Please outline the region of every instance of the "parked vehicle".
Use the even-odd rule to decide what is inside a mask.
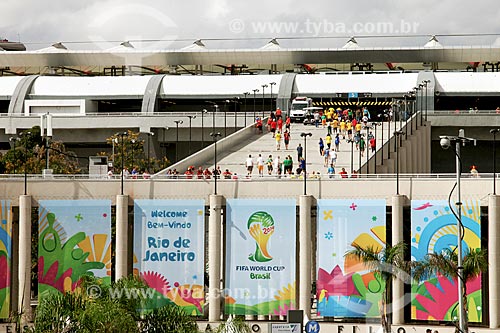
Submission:
[[[312,99],[307,97],[296,97],[292,102],[291,106],[290,115],[291,121],[295,122],[299,122],[304,120],[305,115],[306,111],[304,111],[304,108],[312,107]]]
[[[314,125],[314,113],[317,112],[321,114],[321,113],[323,110],[323,108],[319,107],[308,107],[303,109],[304,111],[304,117],[303,124],[306,125]]]

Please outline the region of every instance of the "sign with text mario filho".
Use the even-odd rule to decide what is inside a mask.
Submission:
[[[288,309],[295,309],[296,211],[296,199],[227,199],[226,241],[226,270],[225,313],[232,314],[267,315],[287,315]]]
[[[194,315],[203,314],[204,295],[204,200],[134,200],[134,272],[139,274],[153,291],[148,296],[147,308],[160,307],[172,302],[182,307],[187,312]]]

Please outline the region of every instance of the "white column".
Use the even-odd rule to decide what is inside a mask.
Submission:
[[[394,195],[392,198],[392,244],[393,246],[398,243],[403,241],[403,207],[406,197],[403,195]],[[392,313],[393,321],[393,325],[399,325],[404,323],[404,283],[401,279],[394,278],[392,284],[393,292]]]
[[[129,264],[128,251],[129,245],[128,238],[129,240],[128,229],[128,199],[129,199],[128,195],[117,195],[116,200],[116,245],[115,262],[116,266],[115,271],[115,281],[119,280],[120,278],[128,276],[129,272],[128,270]]]
[[[221,259],[222,255],[221,250],[221,229],[222,231],[221,223],[222,195],[210,195],[209,200],[210,209],[208,235],[208,244],[209,248],[208,255],[209,277],[209,288],[208,299],[209,307],[208,318],[209,322],[215,322],[220,321],[221,313],[221,289],[220,285],[221,281]]]
[[[489,266],[488,270],[489,276],[489,328],[496,329],[500,327],[500,288],[499,284],[500,274],[500,211],[499,213],[500,205],[500,196],[496,195],[489,195],[488,214],[488,258]]]
[[[304,311],[304,315],[310,318],[311,312],[311,281],[312,259],[311,210],[312,196],[308,195],[301,195],[299,199],[299,269],[299,286],[298,284],[299,296],[298,309]]]
[[[19,272],[18,311],[22,314],[21,319],[21,326],[30,321],[31,321],[31,239],[31,210],[32,208],[30,195],[21,195],[19,198]]]

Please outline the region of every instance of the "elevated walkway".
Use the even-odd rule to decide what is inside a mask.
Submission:
[[[406,122],[402,121],[381,122],[376,124],[368,122],[369,128],[361,130],[366,138],[367,130],[375,135],[377,146],[376,154],[365,150],[363,155],[346,138],[341,138],[335,170],[338,178],[343,167],[350,174],[353,169],[363,174],[386,173],[394,174],[398,171],[395,159],[397,149],[400,153],[399,173],[430,173],[430,126],[424,126],[420,124],[420,114],[416,114]],[[299,135],[304,132],[313,134],[307,140],[307,150],[304,154],[307,163],[306,168],[309,174],[313,173],[327,174],[327,167],[324,157],[320,155],[318,142],[320,137],[324,139],[327,133],[327,128],[291,123],[291,139],[287,150],[282,139],[281,148],[277,150],[275,138],[265,128],[262,134],[257,133],[256,129],[251,125],[217,142],[217,163],[223,172],[227,169],[232,173],[241,176],[246,176],[247,172],[245,164],[247,158],[250,154],[254,161],[253,177],[258,177],[256,161],[260,153],[265,162],[270,154],[274,160],[279,156],[282,162],[287,155],[292,156],[294,173],[298,166],[297,147],[300,143],[304,147],[304,138]],[[175,169],[181,173],[185,172],[188,166],[208,168],[212,170],[214,166],[214,144],[169,167],[171,170]],[[406,133],[400,137],[400,144],[396,146],[396,139],[392,133],[400,129]],[[166,169],[154,176],[159,177],[165,174]],[[264,166],[264,176],[267,177],[267,167]],[[272,176],[277,176],[274,169]]]

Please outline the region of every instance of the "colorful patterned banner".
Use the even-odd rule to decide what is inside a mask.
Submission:
[[[203,313],[204,297],[204,237],[205,227],[204,200],[134,200],[134,250],[136,261],[134,265],[134,272],[140,275],[155,292],[147,307],[158,307],[173,302],[190,314],[199,315]]]
[[[0,236],[0,319],[4,319],[9,318],[10,304],[11,271],[12,249],[12,208],[10,200],[0,200],[0,213],[1,217]]]
[[[443,200],[437,201],[413,200],[411,205],[412,221],[411,242],[412,246],[411,253],[413,260],[422,260],[427,253],[439,253],[445,249],[454,249],[457,245],[457,220],[451,211],[447,201]],[[414,296],[412,303],[412,319],[423,320],[440,320],[451,321],[456,315],[456,306],[458,302],[458,292],[457,281],[438,276],[412,286],[412,292]],[[462,209],[462,223],[464,227],[464,237],[462,242],[464,254],[467,249],[473,249],[482,247],[480,242],[481,236],[480,203],[477,199],[463,202]],[[467,283],[468,305],[469,321],[482,322],[482,305],[481,276]]]
[[[226,291],[225,310],[226,314],[273,315],[287,315],[288,310],[295,308],[296,216],[296,203],[295,199],[271,200],[249,199],[227,199],[226,249]]]
[[[375,279],[373,272],[365,271],[357,260],[347,259],[344,256],[347,251],[351,250],[353,244],[357,244],[365,248],[370,247],[383,249],[386,242],[386,200],[371,200],[350,199],[346,200],[318,200],[317,227],[317,240],[318,244],[317,257],[318,272],[316,289],[318,305],[317,309],[318,315],[326,317],[332,316],[339,317],[379,317],[379,304],[385,284],[382,280]]]
[[[43,297],[46,293],[72,291],[76,288],[80,277],[86,274],[102,278],[106,283],[110,283],[111,271],[111,200],[40,200],[39,205],[39,247],[38,278],[39,298]]]

